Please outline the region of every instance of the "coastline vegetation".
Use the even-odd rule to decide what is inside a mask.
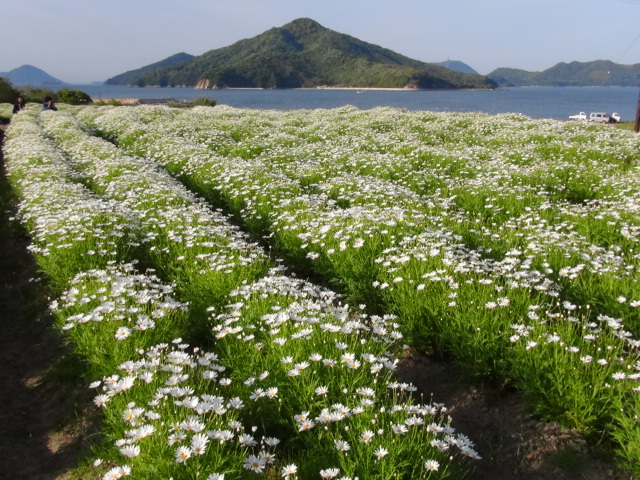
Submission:
[[[42,103],[43,99],[48,96],[52,98],[55,102],[65,103],[71,105],[88,105],[92,103],[90,96],[84,92],[78,90],[66,88],[60,89],[56,92],[48,87],[36,87],[29,85],[23,85],[19,87],[15,87],[6,79],[0,76],[0,105],[5,104],[12,105],[16,100],[18,96],[22,97],[25,103]],[[2,116],[4,118],[10,118],[10,113]]]

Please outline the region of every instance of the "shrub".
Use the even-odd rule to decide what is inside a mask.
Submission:
[[[212,107],[218,104],[216,100],[205,97],[198,97],[200,98],[195,98],[190,101],[186,102],[187,101],[179,102],[173,102],[169,104],[170,107],[177,108],[190,108],[196,106],[207,106]]]
[[[29,85],[26,85],[21,88],[20,92],[22,96],[26,103],[42,103],[43,99],[48,96],[51,96],[55,103],[58,101],[57,96],[50,88],[46,87],[33,87]]]
[[[0,77],[0,103],[14,103],[19,93],[11,84],[6,78]]]
[[[87,105],[93,103],[91,97],[87,94],[81,91],[70,89],[62,89],[57,92],[57,98],[59,103],[64,103],[74,105]]]
[[[108,99],[106,100],[100,100],[96,102],[94,102],[94,105],[99,106],[122,106],[123,102],[116,99]]]

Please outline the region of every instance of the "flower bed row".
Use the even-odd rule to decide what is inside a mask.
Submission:
[[[52,306],[60,323],[89,364],[90,374],[102,377],[90,386],[99,390],[94,402],[104,408],[103,442],[92,469],[104,471],[104,477],[249,478],[261,473],[285,477],[412,478],[457,476],[468,467],[457,458],[477,457],[470,440],[454,431],[442,405],[417,403],[412,397],[412,387],[393,380],[399,335],[393,316],[368,316],[340,304],[334,293],[286,276],[219,213],[213,211],[147,160],[127,156],[114,146],[87,133],[70,112],[23,113],[13,121],[5,151],[10,178],[22,200],[20,215],[34,238],[34,252],[62,295]]]
[[[325,112],[268,112],[215,108],[184,113],[165,108],[84,110],[78,116],[126,150],[154,159],[210,202],[233,212],[256,238],[266,238],[281,256],[304,272],[311,269],[346,292],[353,301],[395,313],[412,345],[449,352],[477,374],[514,383],[529,396],[535,410],[545,417],[558,418],[588,434],[609,430],[617,438],[621,454],[637,469],[638,427],[633,415],[637,414],[639,305],[637,244],[639,187],[636,177],[635,138],[626,132],[512,116],[492,117],[479,115],[415,113],[381,109],[367,113],[348,108]]]

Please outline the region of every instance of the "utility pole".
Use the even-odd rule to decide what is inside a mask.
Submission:
[[[637,106],[635,118],[634,127],[634,132],[638,133],[640,129],[640,92],[639,94]]]

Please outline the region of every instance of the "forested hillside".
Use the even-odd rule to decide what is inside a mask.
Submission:
[[[168,67],[176,65],[194,58],[194,56],[183,52],[171,56],[161,61],[133,70],[124,73],[111,78],[104,82],[107,85],[128,85],[136,82],[136,81],[144,72],[164,67]]]
[[[487,75],[494,80],[501,86],[636,86],[640,85],[640,64],[622,65],[606,60],[598,60],[589,62],[582,62],[560,63],[541,72],[531,72],[523,70],[510,68],[499,68]]]
[[[239,41],[227,47],[211,50],[188,61],[170,66],[154,68],[126,78],[126,84],[141,86],[179,86],[205,88],[293,88],[327,86],[342,87],[431,88],[494,88],[494,83],[484,76],[459,72],[436,65],[414,60],[387,49],[326,28],[311,19],[303,18],[269,30],[252,38]]]

